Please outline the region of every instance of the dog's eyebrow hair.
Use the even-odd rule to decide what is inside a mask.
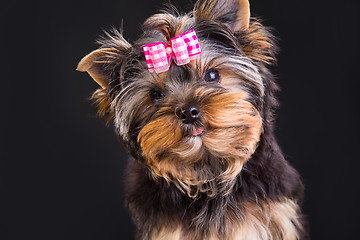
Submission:
[[[163,90],[165,87],[165,82],[168,72],[161,72],[163,73],[159,73],[151,74],[156,82],[156,83],[160,85]]]

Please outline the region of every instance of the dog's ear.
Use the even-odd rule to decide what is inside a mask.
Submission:
[[[103,116],[106,115],[110,118],[114,115],[110,108],[111,102],[109,95],[109,82],[116,80],[121,81],[121,79],[113,79],[120,76],[116,71],[120,71],[121,67],[125,61],[125,55],[131,49],[131,45],[125,40],[120,32],[114,30],[112,35],[106,33],[107,37],[102,38],[97,42],[101,45],[99,49],[95,50],[84,57],[79,63],[77,69],[78,71],[87,72],[93,79],[97,83],[102,87],[93,94],[92,98],[97,106],[99,115]]]
[[[104,37],[98,40],[98,43],[101,44],[100,48],[92,52],[84,57],[79,63],[77,69],[79,71],[88,72],[95,82],[96,82],[103,88],[107,88],[112,72],[122,64],[124,59],[125,54],[130,50],[131,46],[123,37],[120,31],[114,30],[112,35],[106,32],[107,37]]]
[[[228,26],[233,32],[236,32],[247,29],[249,27],[250,15],[250,6],[248,0],[198,0],[195,5],[194,10],[194,14],[196,21],[211,20],[216,20],[221,22]]]
[[[245,54],[247,56],[257,62],[270,65],[276,62],[276,54],[277,52],[276,39],[266,27],[261,24],[258,20],[254,19],[250,20],[250,8],[248,0],[198,0],[194,8],[194,14],[196,21],[210,20],[219,21],[228,26],[230,30],[232,30],[238,38]]]
[[[101,49],[101,48],[92,52],[87,55],[80,61],[76,70],[78,71],[87,72],[93,79],[96,83],[97,83],[104,89],[107,87],[109,79],[108,80],[109,77],[105,69],[104,63],[105,59],[104,58],[107,54],[108,49]]]

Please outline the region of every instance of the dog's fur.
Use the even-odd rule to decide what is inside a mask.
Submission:
[[[190,14],[180,15],[173,8],[151,17],[143,24],[144,34],[131,46],[117,30],[99,40],[100,48],[89,54],[79,63],[78,70],[87,71],[102,88],[96,91],[93,96],[100,114],[114,122],[117,133],[132,157],[129,164],[127,178],[127,202],[137,229],[137,239],[170,239],[175,240],[186,239],[243,240],[259,239],[263,240],[278,239],[294,240],[304,238],[303,217],[299,208],[303,195],[303,187],[299,175],[286,161],[274,137],[273,128],[273,111],[278,106],[274,94],[278,88],[268,67],[275,62],[276,48],[273,35],[258,20],[250,19],[249,4],[247,0],[199,0]],[[142,45],[156,42],[169,43],[170,39],[192,29],[196,31],[202,51],[200,58],[182,66],[172,64],[168,72],[158,74],[149,72],[146,66]],[[193,124],[183,123],[177,114],[177,109],[182,109],[194,104],[200,110],[200,119]],[[217,81],[206,81],[209,71],[221,74]],[[202,134],[196,136],[189,133],[202,128]]]

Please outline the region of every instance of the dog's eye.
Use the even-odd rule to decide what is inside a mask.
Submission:
[[[210,70],[207,70],[204,77],[204,81],[207,82],[220,82],[220,73],[216,70],[212,69],[208,69]]]
[[[150,93],[150,97],[152,101],[156,101],[161,99],[164,96],[163,93],[158,90],[152,90]]]

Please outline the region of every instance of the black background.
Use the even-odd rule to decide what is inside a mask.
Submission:
[[[106,127],[96,115],[87,99],[97,86],[86,73],[75,72],[77,64],[83,56],[96,48],[94,41],[103,29],[108,29],[112,26],[119,27],[123,18],[125,38],[133,42],[140,33],[140,25],[145,19],[162,7],[162,1],[147,0],[115,1],[14,1],[1,5],[1,102],[0,201],[0,239],[133,239],[134,227],[124,206],[123,179],[127,156],[113,131],[113,127]],[[278,96],[281,102],[276,129],[277,137],[288,159],[302,175],[306,186],[306,198],[303,208],[310,220],[312,239],[359,239],[360,204],[359,109],[359,69],[360,19],[357,1],[251,0],[252,16],[261,16],[266,25],[274,27],[276,35],[280,38],[281,50],[278,67],[274,70],[282,91]],[[174,4],[184,11],[192,7],[191,0],[175,0]]]

